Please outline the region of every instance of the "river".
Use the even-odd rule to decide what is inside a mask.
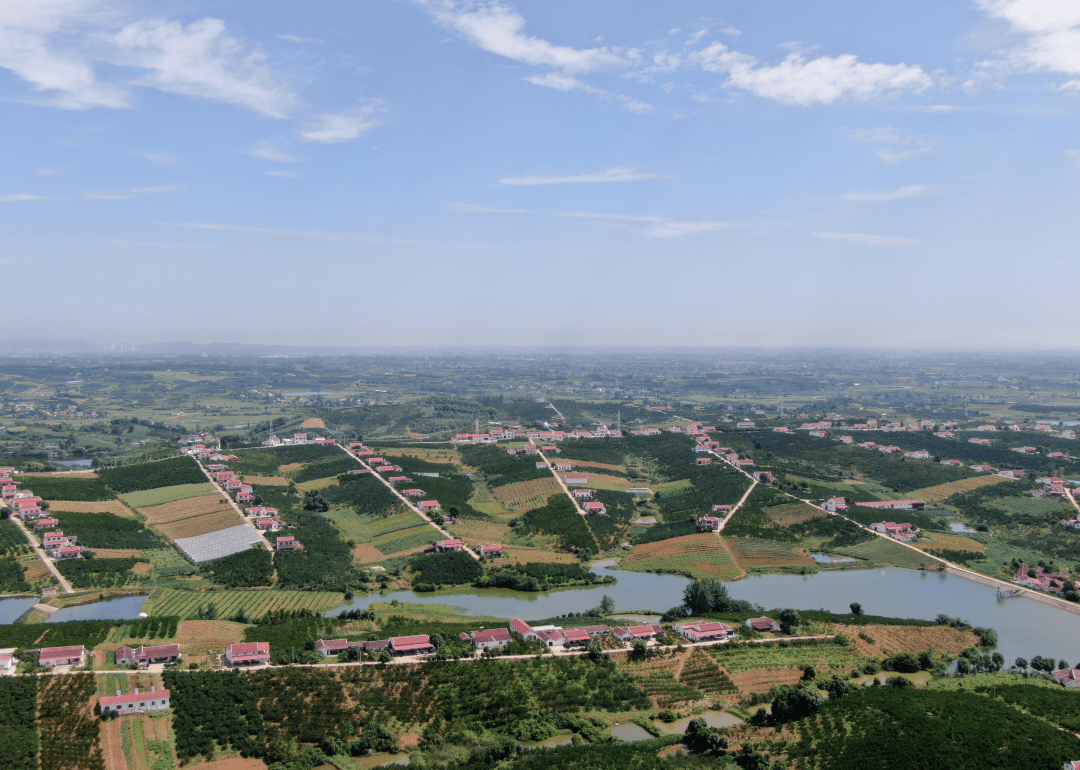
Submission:
[[[1017,657],[1044,656],[1068,660],[1071,665],[1080,662],[1075,639],[1080,638],[1080,617],[1025,597],[998,598],[994,588],[953,575],[889,567],[881,569],[823,571],[805,575],[760,575],[725,584],[733,597],[753,602],[767,608],[823,609],[846,614],[851,602],[859,602],[866,614],[931,620],[939,614],[960,617],[976,626],[995,628],[999,635],[998,649],[1010,663]],[[615,576],[618,584],[529,594],[496,589],[464,589],[436,594],[401,591],[366,595],[325,614],[333,615],[345,610],[366,608],[375,602],[434,603],[455,606],[465,615],[485,615],[503,618],[544,619],[597,607],[605,593],[614,599],[618,611],[665,610],[680,603],[688,580],[677,576],[612,570],[603,562],[592,567],[597,574]]]

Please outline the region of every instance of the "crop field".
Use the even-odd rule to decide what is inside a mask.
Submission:
[[[556,480],[552,477],[513,483],[498,487],[491,492],[495,500],[499,501],[508,511],[517,512],[543,507],[551,495],[559,493],[561,488]]]
[[[770,668],[768,669],[753,669],[731,673],[730,677],[739,691],[746,694],[758,692],[767,692],[777,685],[795,685],[801,680],[802,670],[797,668]]]
[[[361,543],[354,546],[352,553],[354,561],[360,564],[383,561],[387,556],[369,543]]]
[[[678,677],[679,681],[710,696],[719,697],[737,690],[735,683],[719,665],[713,657],[700,649],[694,649],[684,664]]]
[[[369,519],[369,517],[360,517],[373,538],[387,535],[391,533],[426,525],[425,521],[415,512],[410,511],[403,513],[397,514],[381,519]]]
[[[1071,517],[1075,510],[1067,501],[1050,498],[1034,498],[1026,496],[1022,497],[1010,497],[993,501],[989,506],[1014,514],[1046,515],[1067,514]]]
[[[753,538],[732,537],[724,539],[732,552],[738,565],[747,570],[777,566],[815,566],[816,562],[804,554],[798,552],[792,544]]]
[[[467,539],[471,542],[493,542],[500,543],[505,541],[510,535],[510,528],[505,523],[463,518],[456,523],[446,525],[446,529],[450,531],[457,537]]]
[[[888,563],[898,567],[917,569],[923,566],[929,566],[941,563],[929,555],[925,555],[882,537],[876,537],[871,541],[853,546],[835,548],[836,552],[845,555],[853,556],[867,560],[870,564]]]
[[[621,475],[625,474],[627,470],[625,465],[617,465],[598,462],[579,460],[573,460],[574,468],[594,468],[602,470],[607,470]]]
[[[140,511],[150,524],[155,525],[167,524],[189,518],[227,511],[237,519],[235,512],[223,497],[217,494],[211,494],[198,497],[192,497],[140,509]]]
[[[557,552],[522,546],[503,545],[504,555],[502,559],[498,560],[497,564],[510,563],[577,563],[578,559],[573,554]]]
[[[241,642],[244,636],[245,625],[229,621],[219,621],[189,620],[180,622],[177,632],[177,643],[183,645],[186,654],[189,650],[196,652],[205,652],[208,648],[220,651],[229,644]]]
[[[50,501],[50,507],[52,511],[59,512],[86,513],[110,513],[121,516],[133,516],[132,511],[117,499],[109,501],[88,502],[84,501],[66,501],[60,500]]]
[[[587,486],[591,488],[618,491],[623,491],[628,487],[640,485],[635,482],[631,482],[623,477],[606,474],[588,472],[588,482]],[[560,475],[565,479],[566,473]]]
[[[932,648],[936,652],[946,652],[957,654],[963,650],[978,645],[978,638],[974,633],[945,626],[900,626],[871,624],[854,627],[835,624],[823,624],[829,633],[843,633],[848,637],[850,645],[859,653],[868,657],[883,657],[903,651],[916,652]],[[868,642],[859,635],[864,634],[874,640],[873,644]]]
[[[665,654],[642,661],[631,661],[628,656],[620,655],[613,658],[620,670],[631,678],[646,694],[653,702],[658,709],[668,708],[676,704],[700,701],[704,696],[703,692],[687,684],[676,680],[674,676],[674,671],[678,658],[672,654]]]
[[[52,583],[51,573],[42,561],[36,554],[29,554],[18,558],[18,560],[24,571],[25,580],[29,582],[35,582],[48,580]]]
[[[494,496],[492,491],[483,481],[473,481],[473,492],[467,503],[479,512],[499,516],[505,516],[512,515],[510,511]]]
[[[376,538],[372,544],[387,556],[423,547],[442,539],[444,537],[432,527],[425,524],[424,526],[392,533]]]
[[[320,429],[327,429],[323,418],[313,417],[304,420],[301,425],[301,430]]]
[[[303,492],[320,490],[332,486],[337,486],[339,482],[336,476],[332,476],[301,482],[296,484],[297,489]]]
[[[631,552],[620,564],[621,568],[634,571],[669,571],[685,573],[697,577],[714,577],[722,579],[735,579],[742,576],[742,571],[723,547],[719,538],[712,534],[705,533],[685,536],[638,545]]]
[[[362,518],[349,509],[333,509],[321,515],[329,519],[337,528],[343,540],[349,540],[359,543],[369,543],[372,538],[372,534]]]
[[[912,544],[922,549],[968,551],[982,553],[987,549],[984,544],[962,535],[923,531],[924,535]]]
[[[275,486],[288,486],[289,480],[282,476],[266,476],[244,475],[245,483],[254,485]]]
[[[158,530],[171,540],[196,537],[234,528],[243,524],[243,520],[230,509],[226,509],[217,513],[208,514],[157,526]]]
[[[393,449],[388,447],[375,449],[382,457],[409,458],[421,460],[426,462],[452,464],[461,465],[461,459],[456,449],[448,448],[409,448]]]
[[[829,643],[809,646],[791,646],[783,647],[778,644],[742,643],[711,648],[707,649],[733,677],[738,682],[737,673],[760,669],[797,669],[801,676],[801,670],[808,665],[815,666],[820,677],[823,673],[849,673],[852,668],[866,659],[852,648]]]
[[[915,499],[919,499],[929,502],[941,502],[951,495],[1005,482],[1012,480],[991,474],[971,477],[952,482],[912,491],[906,496]]]
[[[44,677],[40,688],[38,718],[41,744],[40,763],[41,770],[104,770],[104,760],[99,737],[99,722],[92,712],[91,700],[97,692],[93,674],[80,673],[66,676]]]
[[[234,616],[242,607],[249,618],[258,618],[270,611],[308,609],[317,612],[324,612],[344,602],[343,594],[335,592],[317,592],[270,590],[193,592],[170,589],[161,589],[152,594],[148,603],[151,607],[149,613],[156,616],[165,615],[189,619],[194,618],[200,607],[212,603],[216,606],[219,617],[226,618]]]
[[[692,487],[692,482],[688,479],[680,479],[649,486],[654,493],[667,494],[688,490]]]
[[[129,493],[121,496],[130,506],[139,509],[146,507],[152,507],[186,499],[215,494],[216,490],[210,482],[194,484],[187,484]]]
[[[196,570],[174,547],[143,550],[142,557],[149,560],[159,576],[167,576],[183,574],[188,574]]]
[[[766,508],[765,513],[776,525],[786,527],[812,519],[824,516],[824,512],[813,506],[801,503],[790,503]]]

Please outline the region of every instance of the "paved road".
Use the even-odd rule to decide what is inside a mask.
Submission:
[[[239,505],[234,500],[214,479],[200,461],[198,464],[200,469],[219,494],[223,496],[229,504],[241,519],[243,524],[249,522]],[[270,552],[274,552],[274,548],[271,543],[265,532],[258,530],[260,537]]]
[[[403,503],[448,540],[459,539],[438,525],[424,512],[408,498],[406,497],[385,478],[380,475],[368,464],[348,450],[344,445],[336,444],[339,448],[365,468],[376,478],[381,482]],[[479,555],[466,545],[463,550],[476,560],[480,560]]]
[[[22,520],[12,514],[11,520],[23,531],[36,555],[43,562],[50,572],[60,585],[65,593],[69,594],[74,593],[74,589],[58,570],[53,560],[40,546],[38,538],[28,530]]]

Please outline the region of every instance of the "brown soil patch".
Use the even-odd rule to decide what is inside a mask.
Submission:
[[[138,562],[130,570],[132,573],[137,575],[149,573],[153,568],[153,564],[146,562]]]
[[[246,483],[255,485],[272,486],[288,486],[289,480],[284,477],[278,476],[256,476],[246,475],[242,477]]]
[[[579,467],[594,468],[611,471],[622,474],[626,472],[626,467],[622,465],[616,465],[590,461],[570,460],[573,464],[575,469]]]
[[[303,421],[300,428],[306,430],[311,429],[326,429],[325,421],[321,418],[313,417],[314,418],[309,418]]]
[[[262,760],[251,758],[233,757],[233,758],[204,761],[188,766],[191,770],[266,770],[266,765]]]
[[[43,562],[34,554],[18,559],[23,566],[25,577],[27,581],[39,581],[44,579],[51,574]]]
[[[189,498],[146,508],[142,508],[141,512],[150,524],[156,525],[165,524],[190,518],[219,512],[223,510],[233,511],[225,499],[217,494]]]
[[[81,501],[50,501],[50,509],[57,512],[94,513],[111,513],[122,516],[132,516],[133,514],[130,509],[118,500],[93,502]]]
[[[354,561],[361,563],[384,561],[387,557],[373,545],[369,544],[359,544],[353,547],[352,553]]]
[[[163,525],[158,525],[157,529],[171,540],[196,536],[231,528],[239,525],[244,522],[232,509],[228,508],[218,513],[192,518]]]
[[[901,652],[918,653],[932,648],[936,652],[948,651],[954,655],[965,649],[978,645],[978,637],[971,632],[944,626],[890,626],[882,625],[850,626],[834,624],[823,624],[832,633],[842,633],[848,638],[852,648],[860,654],[870,657],[881,657],[887,654],[897,654]],[[860,637],[860,632],[874,640],[873,645]]]
[[[632,486],[632,483],[625,478],[613,475],[603,474],[589,473],[589,485],[598,485],[609,484],[624,487]]]
[[[278,470],[283,473],[298,469],[302,467],[304,463],[293,463],[291,464],[281,465]]]
[[[121,732],[123,721],[118,719],[100,722],[100,738],[103,750],[106,770],[127,770],[128,766],[122,748]]]
[[[1009,481],[1010,479],[992,474],[961,479],[957,481],[917,490],[910,493],[913,499],[920,499],[930,502],[939,502],[951,495],[960,492],[964,492],[979,488]]]
[[[756,692],[767,692],[774,686],[784,684],[797,684],[801,679],[802,673],[801,669],[754,669],[737,673],[729,673],[730,677],[741,691],[745,693]]]
[[[143,551],[136,549],[108,549],[95,548],[91,549],[96,557],[105,558],[126,558],[139,557]]]
[[[97,478],[96,472],[92,471],[74,471],[76,472],[40,473],[29,472],[19,474],[20,477],[44,477],[67,478]]]
[[[472,541],[501,542],[509,536],[510,529],[507,524],[471,519],[459,519],[457,523],[445,525],[447,529],[460,538],[464,538]]]
[[[502,559],[497,560],[496,564],[503,563],[574,563],[579,560],[572,554],[560,553],[525,547],[504,546],[504,555]]]
[[[449,450],[418,450],[414,449],[406,450],[399,450],[379,449],[379,455],[385,457],[400,457],[418,459],[431,463],[444,464],[454,464],[460,461],[455,452],[448,454],[444,454]]]
[[[789,565],[804,566],[813,566],[817,563],[804,554],[797,552],[793,546],[776,542],[736,537],[723,539],[739,565],[744,568],[752,568]]]
[[[244,633],[244,625],[228,621],[183,621],[179,623],[176,642],[185,647],[184,654],[186,659],[188,645],[195,651],[205,651],[210,648],[219,651],[223,650],[225,646],[242,641]]]

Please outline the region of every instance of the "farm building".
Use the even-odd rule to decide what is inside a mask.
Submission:
[[[83,665],[86,649],[80,645],[78,646],[73,646],[50,648],[43,648],[39,651],[38,664],[43,667],[53,667],[63,665]]]
[[[407,497],[424,497],[426,493],[423,489],[415,488],[407,489],[402,491],[402,494]]]
[[[434,544],[435,548],[438,552],[450,552],[461,551],[464,547],[463,541],[459,539],[452,539],[450,540],[446,540],[438,541]]]
[[[780,623],[766,616],[756,618],[752,618],[745,621],[746,628],[761,632],[778,632],[782,629]]]
[[[583,507],[586,513],[605,514],[607,513],[606,508],[602,502],[591,501],[584,503]]]
[[[698,642],[724,640],[732,638],[737,632],[736,628],[721,622],[693,622],[691,623],[679,623],[672,626],[675,632],[694,642]]]
[[[696,460],[696,466],[704,466],[711,465],[712,461],[711,457],[697,457]]]
[[[484,544],[476,547],[476,551],[481,557],[490,558],[503,555],[502,544]]]
[[[283,536],[276,538],[275,547],[275,551],[288,551],[303,550],[303,545],[293,536]]]
[[[697,519],[696,524],[698,531],[705,532],[710,532],[719,531],[721,520],[720,518],[711,516],[702,516]]]
[[[362,642],[349,642],[345,639],[323,640],[321,639],[315,642],[315,651],[319,653],[323,658],[333,655],[337,655],[351,647],[358,647],[362,645]]]
[[[664,633],[662,626],[655,624],[630,627],[617,627],[612,629],[612,634],[617,638],[625,642],[654,639]]]
[[[1057,684],[1061,685],[1068,689],[1080,689],[1080,669],[1063,669],[1055,672],[1054,677]]]
[[[464,641],[471,642],[477,649],[481,650],[502,648],[508,646],[512,639],[509,631],[503,627],[496,629],[492,629],[475,631],[470,633],[461,633],[460,638]]]
[[[224,659],[226,664],[231,666],[268,664],[270,660],[270,642],[248,642],[228,645],[225,650]]]
[[[115,651],[115,658],[117,665],[128,665],[135,664],[141,666],[148,665],[152,663],[163,663],[179,660],[181,656],[179,644],[133,648],[122,646]]]
[[[115,695],[102,697],[99,701],[99,709],[101,713],[110,712],[125,713],[166,710],[170,707],[170,691],[166,689],[158,690],[153,685],[150,691],[141,693],[138,687],[132,693],[122,694],[118,689]]]
[[[392,653],[399,655],[413,655],[426,654],[435,652],[435,648],[428,635],[412,635],[414,636],[394,637],[389,640]]]
[[[438,511],[441,507],[440,503],[436,500],[422,500],[418,506],[421,511]]]
[[[580,486],[588,484],[588,475],[581,473],[568,473],[565,477],[565,483],[568,485]]]

